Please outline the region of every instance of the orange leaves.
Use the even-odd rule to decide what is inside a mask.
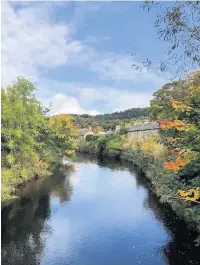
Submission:
[[[168,170],[176,171],[176,170],[180,169],[180,168],[185,166],[187,163],[180,157],[179,157],[173,162],[164,162],[164,167]]]
[[[193,188],[186,191],[182,190],[178,190],[178,194],[185,199],[191,201],[196,201],[200,199],[200,187],[196,188]]]
[[[161,129],[166,130],[173,128],[177,129],[179,131],[183,131],[196,130],[196,129],[195,125],[191,124],[187,124],[180,120],[176,120],[162,119],[164,120],[160,120],[160,125]]]
[[[164,165],[165,169],[174,171],[177,170],[177,166],[176,166],[175,162],[164,162]]]
[[[174,120],[164,119],[160,121],[160,125],[161,129],[166,130],[166,129],[175,128],[177,129],[183,126],[184,124],[185,123],[180,120]]]
[[[191,107],[187,106],[187,105],[182,103],[175,100],[172,100],[172,107],[176,110],[181,110],[182,112],[191,110]]]
[[[187,165],[196,158],[196,153],[190,150],[185,150],[181,152],[179,152],[173,151],[173,154],[176,158],[176,160],[171,162],[164,162],[164,168],[168,170],[176,171],[183,167]]]

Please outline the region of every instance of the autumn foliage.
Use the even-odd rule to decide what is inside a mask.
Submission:
[[[47,118],[48,111],[34,95],[35,89],[34,85],[24,78],[18,78],[16,82],[11,85],[1,89],[2,117],[2,131],[1,135],[2,149],[1,147],[2,155],[2,188],[1,190],[2,200],[10,199],[11,195],[12,187],[20,183],[25,182],[30,178],[36,175],[44,177],[50,174],[50,168],[54,162],[59,160],[66,150],[74,150],[77,132],[72,122],[72,119],[69,115],[63,114]]]
[[[164,166],[166,169],[175,171],[182,167],[184,167],[186,164],[181,157],[178,157],[175,161],[171,162],[164,162]]]
[[[178,190],[178,195],[179,195],[185,199],[189,201],[198,201],[200,198],[200,187],[196,188],[194,188],[186,190],[187,191],[182,190]]]
[[[163,119],[164,120],[160,120],[160,125],[161,129],[166,130],[172,128],[180,129],[184,124],[184,122],[179,120],[175,120]]]
[[[188,105],[181,103],[183,102],[179,102],[176,100],[172,100],[171,104],[172,102],[172,107],[176,110],[181,110],[182,112],[189,111],[192,109],[190,106],[186,106]]]
[[[160,132],[161,140],[167,149],[168,151],[168,155],[163,163],[164,170],[176,176],[176,181],[179,181],[179,187],[183,185],[184,189],[178,189],[178,195],[189,201],[197,201],[199,197],[200,188],[198,187],[200,182],[200,70],[199,70],[188,75],[186,79],[167,84],[164,86],[154,94],[154,98],[151,102],[150,112],[153,119],[157,120],[160,124]]]

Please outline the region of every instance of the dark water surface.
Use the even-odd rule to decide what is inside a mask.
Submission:
[[[176,265],[200,265],[200,248],[194,246],[195,233],[190,231],[183,222],[179,220],[171,211],[159,203],[157,198],[148,187],[147,180],[136,171],[128,163],[116,161],[112,159],[98,159],[85,156],[79,156],[74,159],[75,166],[68,170],[61,170],[55,169],[52,178],[47,179],[42,183],[29,184],[23,193],[21,202],[17,204],[3,221],[2,232],[2,265],[33,265],[37,264],[48,265],[159,265],[165,264]]]

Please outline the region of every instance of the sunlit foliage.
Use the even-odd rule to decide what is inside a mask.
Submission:
[[[56,156],[64,154],[62,151],[68,150],[73,150],[75,144],[76,130],[73,125],[70,116],[66,115],[60,115],[55,117],[51,117],[48,122],[47,114],[48,110],[42,107],[40,102],[36,98],[34,94],[35,88],[32,83],[23,78],[18,78],[16,82],[6,87],[3,87],[1,91],[2,95],[1,101],[2,105],[2,132],[1,136],[2,148],[2,200],[9,198],[13,186],[24,182],[36,175],[43,176],[49,174],[49,169]]]
[[[183,190],[178,190],[178,195],[179,195],[185,199],[185,200],[198,202],[198,201],[200,198],[200,187],[196,188],[188,189],[187,191]]]
[[[154,98],[151,102],[150,114],[152,118],[160,122],[161,131],[160,132],[161,140],[168,150],[168,155],[163,164],[165,170],[170,173],[167,176],[171,173],[174,178],[171,182],[175,184],[173,188],[177,187],[178,195],[188,201],[196,201],[199,199],[200,171],[200,70],[199,70],[189,74],[185,80],[183,80],[167,84],[164,86],[154,94]],[[197,211],[195,207],[194,213],[195,219],[198,215],[196,213]],[[175,194],[171,193],[172,198]]]

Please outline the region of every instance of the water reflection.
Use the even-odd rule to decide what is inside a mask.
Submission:
[[[21,199],[9,213],[9,215],[3,214],[2,243],[2,264],[15,265],[25,265],[46,264],[51,265],[72,264],[79,265],[86,264],[90,265],[117,264],[129,265],[136,264],[160,265],[164,264],[177,265],[200,264],[200,249],[194,246],[195,233],[187,229],[186,225],[181,221],[166,207],[160,204],[156,196],[148,188],[149,184],[145,177],[129,163],[109,158],[98,158],[94,156],[78,155],[72,159],[76,166],[66,170],[61,167],[54,168],[52,177],[41,183],[30,184],[23,193]]]
[[[195,246],[195,241],[198,236],[196,232],[188,228],[184,222],[178,218],[176,214],[172,212],[170,208],[159,203],[158,199],[155,194],[148,190],[148,195],[146,200],[144,203],[146,208],[149,208],[154,214],[157,220],[158,220],[162,223],[164,227],[168,232],[170,236],[168,242],[162,247],[162,251],[168,263],[167,264],[173,265],[182,264],[186,265],[189,264],[200,265],[200,247]]]
[[[21,198],[13,205],[11,210],[7,209],[2,211],[2,255],[2,264],[19,265],[31,265],[40,264],[40,262],[46,241],[53,233],[51,226],[48,225],[47,221],[51,215],[51,208],[50,206],[51,194],[59,198],[61,202],[68,202],[72,195],[72,188],[69,181],[69,175],[73,172],[73,168],[66,170],[57,165],[53,170],[52,177],[47,179],[42,183],[39,181],[35,183],[30,183],[21,194]]]
[[[179,264],[184,265],[192,264],[196,265],[200,265],[200,247],[195,245],[195,241],[198,235],[195,231],[187,227],[184,221],[180,220],[176,214],[171,211],[170,207],[166,205],[160,204],[159,200],[150,188],[150,184],[140,170],[133,166],[130,162],[124,161],[118,161],[114,158],[107,158],[91,156],[92,155],[82,156],[81,154],[76,158],[85,163],[90,163],[91,160],[94,163],[98,163],[102,167],[107,167],[114,171],[123,170],[127,170],[133,174],[136,180],[136,184],[138,188],[141,186],[146,188],[147,196],[143,203],[144,209],[149,209],[157,220],[162,224],[164,228],[168,233],[168,239],[167,244],[162,246],[161,251],[166,262],[166,264],[175,265]]]

